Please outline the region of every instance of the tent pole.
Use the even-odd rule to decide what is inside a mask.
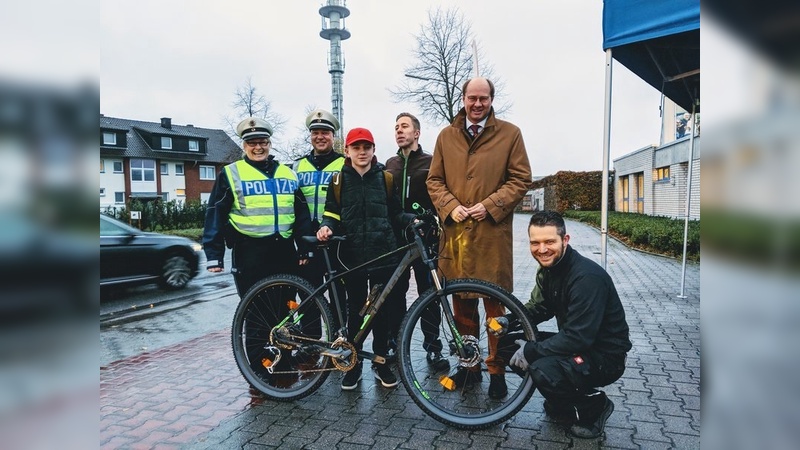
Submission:
[[[695,117],[695,103],[692,103],[691,123],[688,167],[687,186],[685,213],[685,218],[683,242],[683,250],[681,274],[681,282],[679,298],[686,298],[685,291],[686,264],[687,254],[688,228],[690,213],[691,195],[693,172],[693,164],[695,133],[696,124]]]
[[[612,51],[610,48],[606,50],[605,75],[604,133],[603,150],[603,170],[601,204],[601,265],[605,270],[607,266],[607,250],[609,187],[610,134],[611,124],[611,106],[612,84]]]

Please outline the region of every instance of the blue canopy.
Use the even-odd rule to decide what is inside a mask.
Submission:
[[[691,111],[692,105],[700,94],[700,34],[700,0],[604,0],[603,19],[603,49],[612,49],[613,58],[686,110]],[[699,102],[696,102],[696,111],[699,111]]]

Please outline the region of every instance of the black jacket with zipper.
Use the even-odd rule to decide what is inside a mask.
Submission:
[[[327,192],[325,212],[321,226],[328,226],[335,235],[347,235],[347,241],[343,243],[343,262],[350,267],[361,264],[398,248],[395,229],[402,229],[413,220],[413,216],[403,212],[396,193],[387,193],[382,167],[375,158],[371,168],[362,176],[353,169],[348,158],[340,174],[341,189],[340,194],[341,205],[336,200],[332,180]],[[399,255],[385,260],[377,266],[389,266],[399,261]]]

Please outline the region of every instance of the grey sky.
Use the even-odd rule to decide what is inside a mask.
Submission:
[[[482,50],[506,83],[505,90],[514,107],[503,118],[521,127],[535,175],[548,175],[560,170],[601,170],[605,57],[602,47],[602,1],[535,2],[518,0],[501,2],[408,0],[401,2],[351,0],[346,3],[352,14],[345,21],[353,36],[342,43],[346,64],[344,79],[344,129],[360,126],[369,128],[376,137],[378,158],[383,162],[397,150],[392,133],[396,114],[402,111],[417,112],[413,105],[394,103],[387,89],[400,82],[419,28],[426,21],[428,7],[458,5],[471,24]],[[249,75],[277,112],[289,119],[283,134],[274,137],[281,142],[299,135],[307,105],[330,109],[330,76],[327,71],[328,42],[319,37],[321,19],[317,12],[322,1],[177,1],[141,0],[101,2],[100,63],[101,114],[153,122],[168,116],[176,123],[224,129],[223,116],[231,114],[230,106],[236,86],[242,84]],[[659,93],[620,65],[615,63],[611,160],[644,146],[658,143],[660,132]],[[423,123],[420,141],[425,149],[432,151],[438,131],[445,125]]]

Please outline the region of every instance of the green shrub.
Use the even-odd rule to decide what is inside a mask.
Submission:
[[[117,208],[108,207],[102,212],[125,223],[131,223],[142,230],[163,232],[167,230],[178,230],[200,228],[204,227],[205,214],[207,205],[197,200],[189,200],[185,202],[179,202],[175,200],[164,202],[160,199],[144,202],[138,199],[131,199],[127,205]],[[141,211],[141,220],[130,222],[130,211]]]
[[[636,248],[674,257],[681,257],[683,250],[684,220],[652,216],[634,213],[608,212],[608,234]],[[699,261],[700,257],[700,221],[689,221],[689,227],[687,235],[687,259]],[[568,210],[563,213],[564,217],[586,223],[599,228],[600,224],[600,211],[574,211]]]

